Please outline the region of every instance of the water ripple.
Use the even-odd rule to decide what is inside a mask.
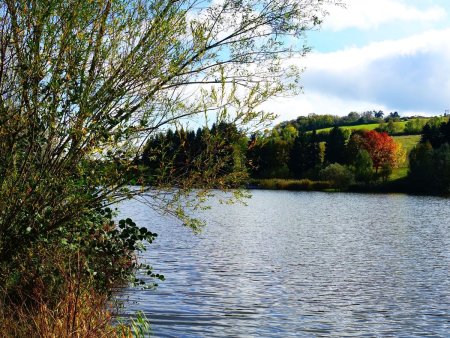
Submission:
[[[121,217],[131,217],[140,225],[160,234],[157,241],[149,247],[144,257],[167,279],[155,290],[128,290],[125,295],[130,299],[125,310],[130,314],[137,310],[143,310],[151,322],[154,333],[159,337],[401,337],[449,337],[450,326],[450,199],[396,195],[369,195],[255,191],[248,207],[236,205],[224,207],[212,201],[212,208],[202,215],[208,220],[208,225],[200,236],[196,236],[173,220],[159,216],[138,203],[131,201],[120,204]]]

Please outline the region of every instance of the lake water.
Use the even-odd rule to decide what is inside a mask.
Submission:
[[[198,237],[174,220],[159,216],[141,204],[131,201],[121,204],[121,217],[131,217],[140,226],[145,226],[160,235],[144,255],[156,270],[167,277],[156,290],[132,290],[126,293],[130,299],[125,310],[128,314],[141,309],[150,320],[154,334],[158,337],[354,337],[394,336],[399,337],[450,336],[450,199],[411,196],[271,191],[253,191],[247,207],[240,205],[225,206],[214,202],[212,208],[202,215],[209,221],[207,226]]]

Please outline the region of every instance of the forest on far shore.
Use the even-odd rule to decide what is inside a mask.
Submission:
[[[152,177],[164,178],[162,170],[179,177],[189,177],[202,187],[209,187],[208,169],[215,163],[221,167],[214,170],[215,180],[218,174],[227,187],[231,188],[244,185],[263,188],[302,190],[329,190],[396,191],[420,193],[445,194],[450,193],[450,124],[447,116],[425,117],[401,117],[396,111],[386,115],[381,111],[367,111],[362,113],[351,112],[347,116],[317,115],[300,116],[294,120],[282,122],[271,129],[248,134],[238,129],[233,123],[221,122],[197,130],[171,129],[153,136],[147,143],[137,164],[140,169],[134,174],[138,183],[156,184]]]

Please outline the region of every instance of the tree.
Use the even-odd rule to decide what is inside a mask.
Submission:
[[[144,166],[145,173],[142,178],[145,182],[153,185],[155,177],[162,177],[163,169],[167,172],[166,176],[169,181],[171,176],[177,176],[180,182],[205,188],[211,183],[204,179],[209,178],[213,182],[220,179],[224,186],[238,187],[243,178],[239,175],[247,176],[245,158],[248,142],[247,137],[232,124],[222,122],[217,125],[213,124],[211,129],[206,128],[200,129],[196,132],[182,129],[173,132],[170,128],[166,134],[162,133],[150,138],[144,148],[139,164]],[[206,173],[208,169],[215,174],[214,180]]]
[[[421,134],[423,128],[426,124],[427,123],[427,119],[423,118],[415,118],[407,121],[406,125],[405,123],[405,128],[404,130],[406,134]]]
[[[292,148],[290,152],[288,164],[289,169],[295,178],[302,178],[306,171],[308,170],[307,155],[306,153],[308,145],[308,137],[305,133],[301,132],[295,139]]]
[[[401,133],[403,130],[402,131],[402,126],[394,121],[392,118],[390,118],[386,121],[388,122],[382,121],[381,121],[379,125],[376,129],[376,131],[381,132],[385,132],[389,134],[389,135],[393,135]]]
[[[433,180],[433,185],[435,188],[435,192],[446,195],[450,194],[450,146],[448,143],[444,143],[442,146],[437,149],[434,149],[434,154],[433,158],[434,164],[434,168],[432,180]]]
[[[420,142],[425,143],[429,142],[433,148],[438,148],[445,142],[445,138],[443,134],[443,128],[442,126],[445,122],[439,117],[433,117],[427,122],[423,128]]]
[[[376,174],[381,167],[386,166],[395,167],[402,159],[402,153],[400,145],[395,142],[394,139],[384,132],[380,133],[376,131],[372,130],[373,131],[368,131],[362,134],[361,143],[361,147],[366,150],[369,154],[372,160],[375,171]]]
[[[287,178],[289,175],[288,163],[290,154],[297,131],[289,126],[287,128],[281,127],[283,128],[275,127],[271,132],[267,132],[263,135],[259,134],[259,135],[254,134],[251,138],[248,148],[248,160],[254,177],[259,178]]]
[[[322,151],[320,147],[320,144],[316,130],[313,130],[308,136],[308,141],[306,151],[306,157],[305,161],[306,161],[307,170],[317,173],[320,168],[322,164]]]
[[[445,144],[434,150],[429,142],[419,144],[410,152],[409,159],[409,168],[408,177],[413,191],[429,193],[446,194],[450,193],[450,146]]]
[[[350,112],[345,118],[347,122],[347,123],[352,124],[356,124],[357,122],[360,118],[361,117],[359,113],[357,112]]]
[[[351,134],[347,143],[346,150],[346,155],[347,163],[350,164],[354,164],[355,160],[357,157],[362,148],[362,140],[364,132],[363,130],[354,130]]]
[[[301,43],[304,32],[320,24],[323,12],[322,5],[328,1],[312,0],[290,1],[229,0],[209,3],[192,0],[170,0],[136,1],[129,0],[81,1],[44,0],[40,1],[5,0],[0,5],[0,61],[0,246],[0,285],[22,286],[23,295],[34,288],[11,279],[20,267],[21,272],[33,271],[38,278],[42,261],[37,263],[29,253],[46,248],[53,253],[62,252],[71,257],[82,256],[90,271],[99,266],[93,259],[111,257],[92,252],[98,243],[114,244],[115,252],[130,255],[136,239],[153,239],[153,234],[138,230],[132,221],[122,222],[118,231],[108,206],[146,192],[150,197],[146,201],[151,207],[162,207],[195,228],[197,224],[183,212],[183,203],[190,204],[191,200],[179,198],[182,192],[187,199],[197,173],[179,176],[167,166],[162,166],[154,178],[152,187],[133,188],[129,186],[144,144],[153,135],[200,115],[217,123],[224,121],[250,127],[261,126],[271,116],[256,107],[268,98],[291,89],[300,73],[282,62],[294,52],[302,55],[309,50]],[[201,172],[209,187],[227,188],[215,171],[221,168],[210,161],[208,169]],[[168,149],[175,162],[184,161],[185,154],[177,149]],[[174,141],[181,149],[187,135],[173,133]],[[209,144],[206,151],[213,155],[214,148]],[[157,193],[172,188],[173,194]]]
[[[325,163],[338,163],[342,164],[347,163],[346,152],[346,148],[347,136],[341,128],[337,127],[333,127],[328,135],[325,148]]]
[[[204,140],[205,144],[205,148],[209,146],[212,150],[210,161],[205,162],[217,167],[213,170],[216,172],[217,178],[227,181],[230,187],[238,187],[239,182],[242,182],[242,178],[247,178],[245,158],[248,139],[241,131],[239,131],[235,124],[229,123],[221,122],[217,125],[213,124],[210,134],[210,139]],[[244,175],[240,178],[235,174]]]
[[[373,162],[369,154],[364,148],[358,151],[356,156],[354,160],[354,168],[355,180],[359,182],[363,182],[367,184],[373,180],[374,178]]]
[[[410,152],[409,159],[409,168],[408,177],[414,190],[421,192],[431,193],[446,194],[450,193],[450,122],[444,122],[440,117],[429,120],[422,130],[421,142]]]
[[[440,130],[442,135],[443,141],[445,143],[446,143],[450,144],[450,123],[448,120],[447,122],[443,122],[440,126]]]
[[[376,117],[374,118],[382,119],[384,115],[384,112],[380,110],[381,111],[375,112],[374,116]]]
[[[395,112],[391,112],[386,119],[388,120],[391,119],[395,121],[399,121],[400,120],[400,116],[398,112],[396,110]]]
[[[302,178],[306,176],[316,175],[318,170],[320,169],[322,156],[321,155],[321,149],[315,129],[312,133],[308,134],[301,132],[295,139],[289,155],[288,167],[295,178]]]

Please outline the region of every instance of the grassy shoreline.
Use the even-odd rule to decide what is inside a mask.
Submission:
[[[297,180],[293,179],[253,179],[248,182],[246,188],[252,190],[275,190],[298,191],[338,192],[365,193],[396,193],[418,195],[425,195],[410,188],[406,177],[396,179],[385,182],[381,182],[367,185],[365,184],[355,184],[351,185],[346,189],[338,189],[333,186],[332,182],[324,181],[314,181],[306,179]]]

